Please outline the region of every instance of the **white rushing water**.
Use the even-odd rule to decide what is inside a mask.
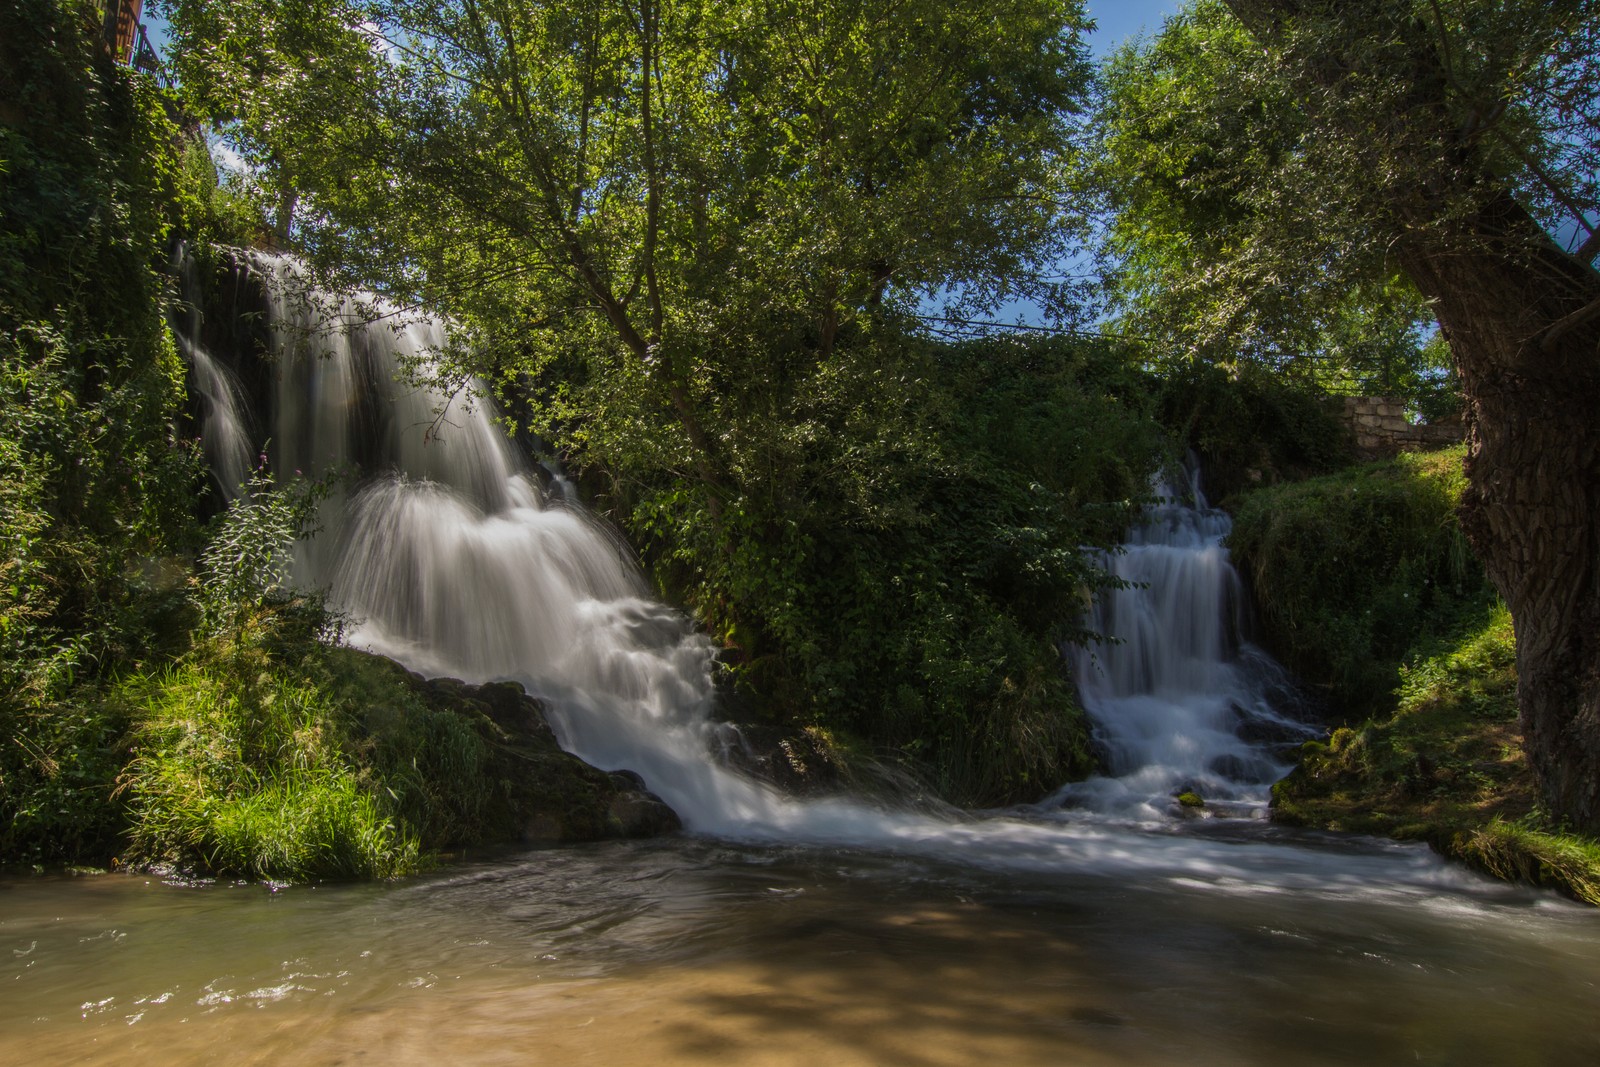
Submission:
[[[1216,815],[1247,813],[1262,806],[1265,785],[1286,769],[1243,735],[1302,730],[1270,706],[1276,667],[1237,638],[1238,586],[1220,543],[1227,523],[1191,486],[1152,512],[1114,568],[1131,583],[1097,608],[1096,623],[1121,640],[1078,656],[1077,673],[1113,774],[1071,787],[1035,809],[983,818],[940,818],[841,798],[800,801],[722,765],[712,715],[712,646],[682,615],[651,599],[624,545],[562,492],[545,492],[532,466],[496,424],[493,405],[407,382],[406,367],[420,368],[447,339],[439,322],[373,318],[375,303],[310,292],[292,260],[262,256],[253,262],[269,284],[278,352],[274,470],[313,475],[355,466],[361,477],[323,503],[319,529],[297,559],[298,581],[327,591],[332,605],[351,619],[346,639],[428,674],[476,682],[511,678],[544,699],[561,744],[598,768],[638,772],[694,832],[747,841],[777,841],[902,851],[991,868],[1115,874],[1144,871],[1245,891],[1268,885],[1324,892],[1422,895],[1482,884],[1415,847],[1371,845],[1340,851],[1177,831],[1174,792],[1196,790]],[[210,419],[239,418],[214,403]]]
[[[254,467],[254,457],[247,404],[238,377],[201,344],[200,285],[185,247],[180,241],[171,264],[181,283],[180,300],[169,314],[172,330],[180,351],[192,369],[195,388],[202,400],[200,415],[200,435],[209,469],[225,499],[236,499]]]
[[[1110,773],[1061,789],[1057,801],[1155,819],[1175,812],[1177,794],[1194,793],[1212,809],[1239,815],[1264,814],[1270,785],[1292,769],[1286,749],[1316,732],[1281,710],[1294,700],[1293,688],[1280,665],[1247,640],[1246,599],[1224,543],[1232,524],[1225,512],[1209,507],[1201,490],[1198,471],[1191,461],[1180,477],[1165,473],[1154,486],[1156,498],[1120,551],[1102,562],[1121,584],[1098,597],[1088,624],[1105,642],[1070,651],[1083,703],[1091,718]]]

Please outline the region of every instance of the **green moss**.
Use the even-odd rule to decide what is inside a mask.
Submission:
[[[1180,806],[1187,809],[1196,809],[1204,807],[1205,803],[1204,799],[1197,794],[1191,791],[1186,791],[1174,797]]]
[[[1299,768],[1274,789],[1276,816],[1283,820],[1400,837],[1427,838],[1437,827],[1482,824],[1498,816],[1519,817],[1532,807],[1531,779],[1521,752],[1515,700],[1514,641],[1509,614],[1501,607],[1480,630],[1467,636],[1456,647],[1405,667],[1391,714],[1336,730],[1326,742],[1306,745]]]

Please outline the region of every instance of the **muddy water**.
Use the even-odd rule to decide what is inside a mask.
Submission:
[[[681,840],[540,851],[452,869],[391,886],[180,885],[126,875],[0,882],[0,1043],[8,1063],[102,1063],[835,1064],[1592,1064],[1600,1061],[1600,921],[1592,911],[1532,893],[1475,883],[1420,894],[1259,888],[1173,876],[1110,877],[985,871],[867,853],[743,847]],[[1332,844],[1369,860],[1384,847]]]

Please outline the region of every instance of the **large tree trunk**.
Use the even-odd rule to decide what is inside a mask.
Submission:
[[[1469,410],[1468,490],[1460,510],[1467,535],[1511,611],[1517,638],[1518,694],[1525,748],[1549,812],[1588,832],[1600,834],[1600,488],[1600,320],[1584,313],[1600,296],[1600,277],[1558,249],[1508,197],[1500,197],[1480,213],[1467,247],[1402,247],[1400,260],[1421,290],[1432,299],[1454,355]]]
[[[1480,159],[1481,141],[1448,117],[1452,77],[1433,30],[1389,0],[1225,0],[1236,15],[1262,42],[1282,47],[1294,18],[1329,32],[1315,47],[1303,40],[1280,53],[1288,79],[1301,87],[1312,117],[1330,124],[1324,135],[1363,139],[1373,164],[1370,211],[1389,225],[1397,261],[1432,304],[1454,355],[1468,409],[1469,447],[1462,521],[1474,548],[1510,609],[1517,637],[1518,697],[1526,752],[1550,815],[1600,836],[1600,440],[1600,276],[1587,260],[1559,249]],[[1340,107],[1368,86],[1394,85],[1389,121],[1347,126],[1361,110]],[[1382,47],[1368,47],[1367,35],[1388,32]]]

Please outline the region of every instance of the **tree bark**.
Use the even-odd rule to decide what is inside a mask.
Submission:
[[[1395,258],[1432,305],[1453,353],[1468,409],[1468,487],[1460,510],[1465,532],[1512,614],[1517,640],[1518,699],[1526,753],[1549,814],[1586,833],[1600,835],[1600,448],[1600,318],[1589,311],[1600,298],[1600,276],[1587,258],[1565,253],[1478,159],[1474,145],[1448,122],[1449,64],[1423,26],[1391,18],[1388,25],[1403,35],[1386,49],[1365,52],[1354,42],[1397,8],[1380,0],[1333,4],[1325,0],[1225,0],[1236,16],[1264,44],[1281,44],[1288,20],[1311,16],[1345,28],[1342,46],[1289,56],[1284,69],[1317,119],[1317,100],[1360,91],[1355,71],[1404,82],[1392,124],[1382,130],[1333,127],[1326,134],[1376,140],[1390,183],[1374,182],[1370,210],[1382,215],[1392,234]],[[1461,214],[1464,196],[1477,207]]]
[[[1469,412],[1468,487],[1460,514],[1470,541],[1511,611],[1517,639],[1518,697],[1525,749],[1549,813],[1588,833],[1600,834],[1600,465],[1600,327],[1592,317],[1563,332],[1550,344],[1553,328],[1600,295],[1600,278],[1557,248],[1509,197],[1502,196],[1475,219],[1477,250],[1402,246],[1400,260],[1416,284],[1430,297],[1453,352]],[[1505,248],[1514,228],[1520,255]]]

